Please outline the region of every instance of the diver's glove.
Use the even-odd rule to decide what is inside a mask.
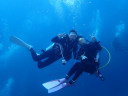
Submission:
[[[64,65],[68,62],[64,59],[62,61],[63,66]]]
[[[84,55],[82,55],[81,58],[83,60],[87,59],[88,58]]]

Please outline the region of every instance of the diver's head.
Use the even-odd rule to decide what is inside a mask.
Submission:
[[[87,44],[87,40],[85,38],[81,37],[80,39],[79,37],[78,43],[81,45]]]
[[[69,35],[70,40],[76,40],[77,38],[77,32],[74,30],[70,30]]]

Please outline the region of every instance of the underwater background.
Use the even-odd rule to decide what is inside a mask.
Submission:
[[[127,39],[128,33],[128,0],[0,0],[0,96],[128,96],[128,62],[127,64],[128,56],[128,37]],[[74,85],[63,89],[54,93],[48,94],[46,89],[42,85],[42,83],[52,80],[56,79],[63,78],[76,61],[71,60],[64,66],[62,65],[60,60],[42,69],[38,69],[37,63],[32,60],[31,56],[29,51],[21,47],[17,46],[9,41],[10,36],[14,35],[22,39],[33,46],[35,50],[39,53],[51,44],[51,39],[55,36],[60,33],[68,33],[71,29],[75,29],[79,34],[89,39],[91,34],[94,33],[97,38],[101,43],[104,46],[108,49],[111,54],[111,62],[105,68],[101,69],[101,71],[105,78],[104,82],[100,81],[95,75],[90,75],[86,73],[82,74]],[[101,66],[105,64],[108,59],[108,55],[104,49],[101,53]],[[113,46],[113,42],[116,37],[119,37],[121,48],[126,50],[115,50],[115,46]]]

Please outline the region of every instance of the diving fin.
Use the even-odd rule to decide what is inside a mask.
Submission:
[[[30,49],[32,48],[32,46],[28,44],[19,38],[15,36],[11,36],[10,39],[10,41],[16,44],[25,48]]]
[[[69,82],[64,82],[62,83],[57,86],[50,89],[48,89],[48,93],[52,93],[60,90],[68,86],[71,86],[67,83]]]
[[[43,85],[46,89],[50,89],[57,86],[62,83],[66,81],[66,79],[65,78],[61,78],[63,79],[53,80],[42,84],[42,87]]]

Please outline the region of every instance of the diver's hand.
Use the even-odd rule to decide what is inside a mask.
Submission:
[[[68,62],[64,59],[62,61],[63,66],[64,65]]]
[[[62,33],[57,35],[59,36],[57,37],[61,38],[65,37],[66,34],[64,33]]]
[[[95,36],[93,32],[90,36],[92,41],[95,42],[97,41]]]
[[[91,38],[95,38],[95,36],[93,32],[90,36]]]
[[[84,55],[81,56],[82,60],[84,60],[88,58]]]

